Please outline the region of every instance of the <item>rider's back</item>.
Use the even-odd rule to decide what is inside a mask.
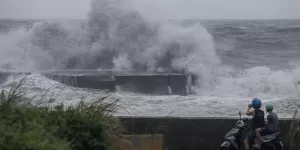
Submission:
[[[254,110],[255,114],[253,117],[253,122],[252,129],[255,130],[255,129],[264,127],[265,123],[264,116],[264,111],[263,111],[260,109],[256,109]]]
[[[276,113],[272,112],[270,112],[267,117],[267,128],[269,131],[273,133],[277,131],[278,119],[278,117]]]

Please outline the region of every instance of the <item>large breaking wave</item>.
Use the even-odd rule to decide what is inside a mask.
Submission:
[[[267,67],[256,67],[240,72],[222,64],[220,58],[216,55],[213,38],[201,24],[199,23],[184,27],[173,22],[163,21],[154,21],[132,8],[128,1],[110,0],[92,0],[90,11],[86,19],[83,23],[77,23],[65,21],[42,21],[34,24],[29,30],[23,28],[0,35],[0,69],[6,70],[23,71],[57,70],[60,69],[79,69],[120,70],[128,71],[129,70],[162,72],[191,72],[200,76],[199,84],[194,89],[197,93],[202,95],[233,96],[253,96],[270,95],[274,96],[283,95],[296,95],[295,86],[295,82],[300,74],[298,70],[290,71],[273,71]]]
[[[1,52],[18,53],[19,56],[11,55],[12,61],[8,62],[4,58],[0,68],[11,69],[16,69],[22,63],[22,69],[29,71],[35,70],[56,69],[108,69],[127,70],[150,71],[194,71],[206,66],[213,65],[217,65],[219,61],[215,54],[212,38],[205,29],[199,24],[184,28],[179,25],[168,23],[150,22],[133,9],[128,8],[124,8],[124,3],[116,0],[110,1],[102,0],[98,1],[92,1],[91,10],[84,24],[79,24],[75,25],[67,22],[57,21],[48,21],[36,23],[28,32],[22,29],[12,32],[7,35],[1,35],[1,47],[5,49]],[[202,65],[195,69],[195,64]],[[17,65],[16,62],[23,62]],[[1,56],[7,57],[6,54]]]

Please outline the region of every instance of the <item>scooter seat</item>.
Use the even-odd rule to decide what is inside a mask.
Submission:
[[[271,142],[269,141],[273,140],[278,137],[281,133],[282,132],[277,132],[275,133],[263,136],[262,137],[262,142],[264,143]]]

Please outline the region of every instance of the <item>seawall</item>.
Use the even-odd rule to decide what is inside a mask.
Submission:
[[[223,142],[223,138],[228,131],[233,127],[236,122],[238,118],[171,118],[131,117],[119,117],[124,126],[128,133],[133,134],[164,134],[164,141],[163,145],[164,149],[173,150],[219,150],[219,145]],[[281,119],[279,122],[279,126],[280,130],[283,134],[283,137],[287,137],[289,133],[289,130],[292,119]],[[284,145],[287,146],[286,141],[284,141]]]
[[[185,95],[192,94],[188,91],[190,91],[191,86],[195,84],[196,80],[194,75],[178,73],[168,73],[146,72],[109,71],[83,70],[59,70],[55,71],[44,71],[39,73],[50,79],[57,81],[63,84],[80,88],[104,89],[115,91],[120,88],[122,91],[127,91],[147,94],[160,95],[169,95],[173,94],[180,95]],[[6,72],[0,71],[0,83],[6,80],[7,77],[14,74],[24,74],[29,75],[32,73],[12,72]]]

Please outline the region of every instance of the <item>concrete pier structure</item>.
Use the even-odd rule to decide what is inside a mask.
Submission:
[[[117,85],[119,89],[126,91],[148,94],[161,95],[166,95],[170,94],[183,95],[187,95],[189,90],[187,87],[190,88],[194,80],[192,80],[190,76],[186,74],[174,73],[164,73],[142,72],[134,72],[112,71],[105,71],[83,70],[64,70],[60,71],[52,71],[42,72],[42,74],[48,78],[70,86],[73,86],[81,88],[106,89],[111,90],[115,92]]]
[[[180,95],[188,95],[191,87],[195,82],[196,76],[187,74],[175,73],[167,73],[145,72],[135,72],[113,71],[107,71],[85,70],[58,70],[56,71],[44,71],[39,73],[50,79],[57,81],[63,84],[80,88],[103,89],[114,91],[118,88],[117,87],[123,91],[127,91],[155,95],[167,95],[171,94]],[[32,73],[28,72],[29,73],[16,72],[8,72],[0,71],[0,83],[6,80],[8,76],[18,74],[24,74],[28,75]]]
[[[115,78],[113,77],[112,72],[106,71],[108,72],[88,71],[89,70],[83,71],[85,70],[77,71],[69,71],[63,70],[61,71],[54,71],[42,72],[41,74],[48,78],[59,82],[66,85],[82,88],[101,89],[106,89],[114,91],[116,86]]]
[[[150,94],[167,95],[169,94],[169,90],[171,90],[173,95],[174,94],[185,95],[185,87],[188,83],[187,82],[187,75],[183,74],[167,73],[138,73],[130,72],[132,73],[120,72],[116,72],[118,73],[114,73],[117,85],[122,87],[122,89],[137,92]]]

